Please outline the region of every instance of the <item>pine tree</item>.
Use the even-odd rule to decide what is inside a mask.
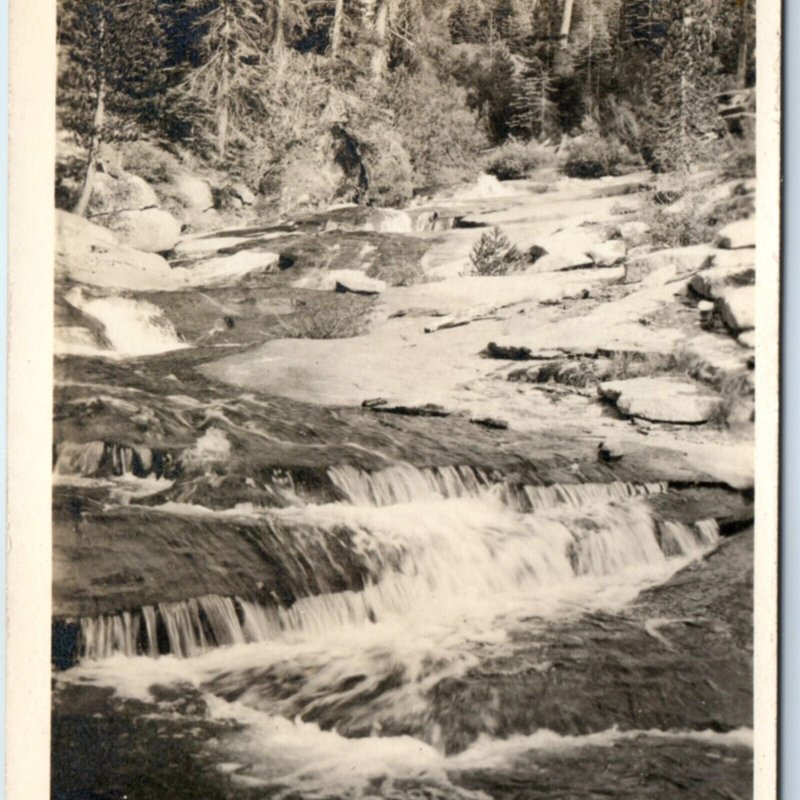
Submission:
[[[554,88],[554,84],[543,63],[536,56],[526,58],[524,68],[515,85],[512,102],[513,112],[510,122],[510,127],[513,133],[528,138],[544,139],[554,132],[556,124],[556,107],[552,99]]]
[[[604,79],[610,69],[611,39],[606,12],[612,10],[607,2],[605,9],[597,0],[586,0],[581,9],[581,19],[574,32],[571,46],[574,53],[574,62],[582,80],[585,104],[590,107],[596,107],[600,102]]]
[[[661,84],[659,138],[656,157],[663,166],[690,170],[703,155],[705,142],[714,138],[721,128],[715,98],[717,63],[712,51],[713,19],[711,11],[703,0],[673,0],[671,23],[663,52],[660,77]]]
[[[508,136],[510,119],[512,115],[513,89],[515,72],[514,62],[507,48],[502,43],[494,48],[489,71],[483,87],[488,108],[487,120],[491,139],[496,142],[501,142]]]
[[[263,2],[265,21],[271,33],[271,39],[268,47],[274,68],[274,76],[277,80],[281,80],[286,63],[287,50],[289,45],[292,32],[307,30],[309,20],[303,0],[248,0],[256,7]]]
[[[451,40],[455,43],[486,43],[488,36],[488,18],[485,10],[477,0],[460,0],[448,16],[448,24]]]
[[[259,92],[264,73],[261,62],[262,58],[259,42],[264,23],[263,10],[254,0],[219,0],[209,8],[208,0],[187,0],[186,6],[202,11],[194,25],[203,32],[199,42],[200,65],[190,70],[175,92],[176,97],[183,102],[189,113],[203,115],[197,122],[203,123],[210,118],[218,157],[224,159],[228,148],[231,131],[240,131],[247,117],[260,107]]]
[[[666,3],[662,0],[629,0],[624,4],[623,13],[623,21],[625,44],[643,49],[657,54],[661,53],[669,26],[666,17]]]
[[[59,26],[60,43],[66,55],[66,66],[59,77],[58,98],[61,123],[88,149],[82,189],[74,212],[84,215],[90,199],[101,143],[135,137],[142,125],[155,116],[160,94],[163,89],[162,67],[164,55],[160,40],[160,31],[152,3],[147,0],[66,0]]]
[[[509,239],[500,227],[496,226],[489,232],[483,233],[480,238],[474,245],[470,254],[470,261],[472,274],[487,276],[505,275],[521,267],[524,263],[525,259],[522,253]]]
[[[491,13],[493,17],[495,30],[508,46],[515,50],[520,47],[523,41],[530,33],[530,19],[524,12],[522,7],[518,0],[495,0]]]

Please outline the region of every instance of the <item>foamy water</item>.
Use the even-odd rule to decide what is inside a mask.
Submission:
[[[654,519],[647,497],[666,492],[667,484],[567,484],[543,487],[509,483],[493,473],[466,466],[427,468],[396,464],[370,473],[344,465],[330,468],[328,477],[344,499],[339,502],[307,502],[287,486],[292,504],[282,509],[243,505],[223,512],[175,502],[159,506],[166,526],[173,515],[194,515],[208,522],[236,519],[270,526],[270,556],[288,577],[325,554],[330,569],[337,567],[335,538],[346,533],[350,564],[340,564],[343,583],[362,573],[365,581],[348,590],[300,596],[290,605],[266,605],[249,597],[203,596],[82,620],[83,661],[58,680],[112,687],[120,696],[153,702],[152,685],[192,686],[203,695],[211,719],[236,721],[238,728],[212,745],[209,755],[235,784],[299,792],[305,797],[360,797],[371,782],[418,778],[447,789],[447,797],[474,797],[451,784],[448,776],[463,770],[499,767],[535,750],[604,746],[641,736],[694,739],[733,746],[749,743],[749,732],[610,731],[568,738],[549,731],[503,739],[482,737],[459,755],[445,756],[441,730],[431,715],[431,698],[441,681],[461,678],[489,657],[510,658],[516,653],[510,632],[578,619],[587,612],[620,612],[645,588],[660,583],[716,545],[719,531],[713,520],[690,525]],[[226,436],[212,426],[191,454],[197,466],[224,460],[230,449]],[[94,464],[99,453],[86,446],[62,453],[64,469],[81,472]],[[382,735],[393,730],[414,730],[415,736]],[[315,721],[321,718],[339,726],[327,731]]]
[[[695,737],[731,744],[747,744],[749,733],[643,732],[608,731],[583,737],[563,737],[548,731],[507,739],[481,738],[460,755],[445,757],[436,723],[429,719],[431,691],[444,679],[462,677],[490,653],[500,657],[514,653],[509,633],[517,626],[575,619],[589,611],[619,612],[644,588],[661,582],[717,544],[716,523],[659,525],[653,518],[645,496],[666,490],[662,483],[511,488],[472,468],[421,469],[399,465],[370,474],[344,467],[332,469],[332,478],[346,498],[343,502],[270,509],[245,506],[222,512],[175,504],[162,509],[166,518],[177,512],[211,517],[273,520],[292,533],[291,551],[324,544],[331,531],[348,530],[353,556],[373,575],[362,589],[299,598],[289,607],[262,605],[250,599],[210,596],[82,621],[85,661],[59,678],[66,682],[88,682],[113,687],[120,696],[152,701],[150,686],[189,684],[203,693],[212,719],[234,720],[243,727],[216,744],[212,755],[237,784],[289,787],[309,796],[360,796],[370,780],[421,777],[445,786],[452,771],[498,766],[534,749],[603,746],[636,736]],[[352,738],[309,721],[321,715],[372,736]],[[213,455],[226,446],[222,438],[210,432],[201,452]],[[411,725],[421,736],[381,736],[382,731]],[[163,626],[171,654],[158,656],[158,626]]]
[[[134,356],[155,354],[180,349],[187,346],[179,337],[173,325],[159,307],[145,301],[114,295],[103,297],[90,297],[79,288],[70,291],[64,298],[72,305],[99,322],[110,345],[109,350],[97,349],[96,355]],[[87,354],[85,342],[80,349],[81,354]],[[61,350],[70,350],[67,342]]]

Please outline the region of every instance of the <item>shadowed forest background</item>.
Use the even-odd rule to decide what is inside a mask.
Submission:
[[[446,0],[269,0],[60,0],[58,30],[59,42],[58,119],[61,132],[56,204],[86,214],[95,172],[125,170],[152,182],[166,181],[178,167],[223,173],[282,211],[339,201],[398,206],[420,189],[471,178],[485,169],[502,179],[524,177],[541,166],[556,166],[572,177],[597,177],[647,165],[654,171],[689,170],[706,161],[728,164],[733,173],[751,174],[755,23],[754,0]],[[216,196],[215,208],[237,199]]]

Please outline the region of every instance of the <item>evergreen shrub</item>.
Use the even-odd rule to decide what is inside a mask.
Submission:
[[[484,233],[475,244],[470,255],[471,274],[486,276],[495,276],[506,275],[521,268],[527,262],[526,258],[520,250],[510,242],[507,236],[497,225],[490,232]]]

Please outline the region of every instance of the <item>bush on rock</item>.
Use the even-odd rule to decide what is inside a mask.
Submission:
[[[473,274],[484,276],[492,276],[505,275],[519,269],[526,263],[526,259],[522,252],[514,245],[510,241],[507,236],[497,225],[490,233],[484,233],[474,246],[470,255],[470,261]]]

